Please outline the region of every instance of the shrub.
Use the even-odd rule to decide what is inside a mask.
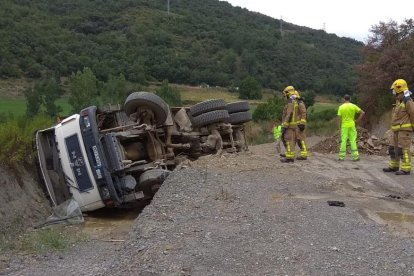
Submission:
[[[181,95],[178,89],[170,87],[168,81],[169,80],[164,80],[160,88],[156,90],[156,94],[166,101],[169,105],[174,106],[181,106],[182,104]]]
[[[275,97],[262,104],[261,104],[257,107],[253,113],[253,118],[255,121],[264,120],[274,120],[276,119],[281,120],[284,103],[281,98]]]
[[[35,130],[44,128],[49,126],[53,123],[50,118],[43,116],[38,116],[31,118],[14,118],[0,124],[0,144],[2,145],[0,148],[0,164],[11,165],[19,163],[31,163],[32,157],[32,141]]]
[[[239,95],[240,99],[261,99],[262,97],[261,87],[258,81],[252,77],[250,76],[249,76],[242,81],[239,88]]]

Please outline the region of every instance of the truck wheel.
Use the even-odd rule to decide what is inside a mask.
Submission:
[[[212,110],[214,111],[207,112],[192,118],[192,122],[193,126],[198,127],[200,127],[215,123],[224,122],[228,122],[229,118],[229,114],[228,114],[227,110]]]
[[[127,98],[125,102],[124,107],[125,113],[129,116],[137,111],[141,107],[146,107],[150,109],[154,112],[157,125],[160,125],[164,123],[168,115],[169,106],[164,100],[155,94],[147,92],[132,92]]]
[[[191,106],[189,111],[192,117],[193,116],[194,117],[199,115],[203,113],[209,112],[215,110],[220,110],[224,109],[226,104],[224,100],[220,99],[212,99],[210,100],[204,101]]]
[[[171,171],[160,169],[152,169],[147,171],[146,171],[141,174],[139,180],[139,186],[145,195],[148,196],[153,197],[166,178],[167,178],[170,172]]]
[[[241,124],[252,120],[252,116],[250,112],[236,112],[238,113],[233,113],[229,115],[229,122],[232,124]]]
[[[228,114],[239,112],[249,111],[250,108],[249,103],[250,102],[244,101],[240,101],[236,102],[228,103],[226,106],[226,110],[230,113]]]

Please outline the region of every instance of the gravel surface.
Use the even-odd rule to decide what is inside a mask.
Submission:
[[[125,242],[116,245],[92,241],[74,249],[59,257],[49,255],[47,259],[25,267],[16,267],[8,272],[12,275],[414,275],[413,210],[413,176],[385,175],[380,169],[387,164],[387,158],[380,156],[362,156],[362,162],[337,162],[334,155],[313,154],[307,161],[297,161],[293,164],[282,164],[274,152],[273,144],[253,146],[248,153],[203,157],[186,168],[178,169],[168,178],[154,198],[137,219]],[[346,203],[344,208],[327,205],[327,200],[338,200]]]

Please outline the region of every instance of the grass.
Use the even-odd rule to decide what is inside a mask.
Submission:
[[[0,238],[0,252],[7,252],[13,250],[30,253],[38,253],[54,251],[62,251],[69,248],[75,244],[88,241],[89,237],[84,233],[78,229],[78,226],[68,226],[58,225],[51,228],[47,228],[32,230],[30,230],[21,235],[11,238],[4,237]]]
[[[11,114],[16,117],[22,116],[25,114],[26,110],[26,103],[24,98],[18,97],[16,98],[1,98],[0,101],[0,113],[9,114]],[[61,106],[63,111],[62,110],[61,115],[65,116],[70,115],[71,106],[68,103],[67,99],[63,98],[60,99],[56,101],[57,105]]]
[[[25,114],[26,110],[26,103],[23,94],[23,90],[30,85],[31,81],[22,79],[24,80],[0,80],[0,113],[7,114],[11,114],[15,116],[21,116]],[[241,101],[238,97],[238,93],[228,91],[227,88],[219,87],[204,87],[169,84],[180,91],[182,100],[184,106],[190,106],[196,103],[210,99],[222,99],[228,102]],[[259,100],[248,100],[253,110],[259,104],[265,102],[267,99],[272,98],[275,92],[268,89],[263,89],[263,99]],[[70,115],[71,107],[68,103],[67,98],[62,98],[57,101],[58,105],[62,107],[63,110],[60,115],[65,116]],[[150,92],[154,92],[159,88],[159,84],[152,84],[143,90]]]
[[[308,113],[309,111],[309,113],[314,112],[314,113],[321,112],[325,110],[332,109],[336,109],[338,108],[340,104],[338,103],[332,103],[320,102],[316,102],[313,106],[309,107]]]

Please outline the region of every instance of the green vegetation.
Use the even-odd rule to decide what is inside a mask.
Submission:
[[[36,130],[48,127],[53,123],[49,117],[39,116],[31,118],[26,118],[22,117],[14,118],[7,118],[2,122],[0,122],[0,164],[7,165],[30,163],[32,160],[32,150],[31,150],[33,134]]]
[[[26,103],[25,99],[21,98],[0,98],[0,122],[4,121],[8,118],[20,117],[26,114]],[[55,101],[57,106],[61,107],[62,110],[59,115],[69,115],[70,113],[71,107],[68,102],[66,98],[61,98]],[[41,109],[41,113],[43,113]]]
[[[308,109],[307,132],[308,134],[325,135],[332,135],[337,129],[336,119],[337,115],[337,110],[340,104],[326,103],[317,103]]]
[[[14,78],[25,77],[33,78],[68,77],[88,66],[99,81],[108,81],[110,77],[123,75],[127,81],[143,84],[147,81],[161,81],[166,79],[171,83],[198,85],[205,83],[211,86],[236,87],[247,77],[254,77],[262,87],[279,89],[292,82],[300,89],[337,94],[352,93],[356,79],[352,67],[360,62],[359,51],[363,44],[352,39],[338,37],[320,30],[314,30],[283,22],[284,34],[280,34],[280,21],[272,18],[235,7],[224,1],[210,0],[189,0],[171,1],[171,13],[167,14],[165,1],[141,0],[69,0],[40,0],[36,1],[20,0],[2,0],[0,4],[0,77]]]
[[[401,25],[394,21],[391,21],[387,23],[381,22],[377,25],[371,28],[372,34],[362,52],[363,58],[363,64],[357,67],[359,79],[358,84],[358,102],[368,115],[374,115],[378,116],[391,109],[393,101],[393,97],[390,91],[391,84],[397,79],[402,78],[406,80],[410,88],[414,83],[414,75],[412,71],[414,64],[414,57],[413,53],[414,45],[414,19],[405,19]]]
[[[284,106],[286,102],[284,99],[278,97],[274,97],[266,102],[266,103],[259,104],[253,113],[253,119],[256,121],[262,121],[269,120],[276,121],[274,120],[281,121],[282,119],[282,113]]]
[[[182,103],[180,91],[177,88],[169,86],[168,81],[164,80],[160,88],[156,90],[156,94],[162,98],[171,106],[182,106]]]
[[[250,76],[246,78],[240,83],[239,94],[240,99],[262,99],[262,89],[258,81],[252,77]]]
[[[55,226],[52,228],[45,228],[29,231],[28,231],[21,236],[10,239],[6,237],[0,237],[0,252],[6,252],[12,250],[17,250],[29,253],[41,253],[53,251],[60,251],[68,249],[72,245],[80,242],[84,242],[88,240],[88,236],[80,231],[73,231],[74,227],[64,228],[64,226]]]

